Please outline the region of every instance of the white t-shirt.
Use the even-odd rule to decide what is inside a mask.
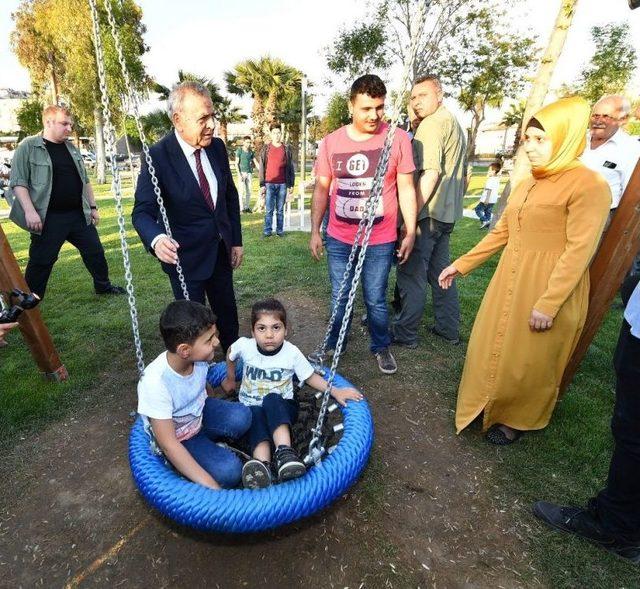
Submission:
[[[500,186],[500,176],[491,176],[487,178],[480,201],[487,204],[495,204],[498,199],[499,190]]]
[[[199,432],[202,424],[202,412],[207,395],[206,390],[206,379],[209,365],[205,362],[195,362],[191,375],[183,376],[174,371],[169,365],[167,359],[167,352],[165,351],[146,367],[143,375],[138,384],[138,413],[142,416],[147,428],[149,424],[148,418],[161,419],[173,419],[175,426],[177,439],[181,441],[191,438]]]
[[[580,159],[589,168],[603,175],[610,187],[612,194],[611,210],[617,208],[640,156],[640,142],[635,138],[630,136],[621,128],[607,141],[595,149],[591,149],[589,137],[584,152]]]
[[[264,397],[270,393],[276,393],[287,399],[293,399],[293,374],[303,383],[315,373],[313,367],[299,349],[288,341],[284,342],[282,347],[278,353],[273,355],[262,354],[258,349],[256,339],[243,337],[234,342],[230,348],[229,358],[232,362],[239,358],[243,359],[243,375],[239,395],[239,401],[245,405],[261,406]]]

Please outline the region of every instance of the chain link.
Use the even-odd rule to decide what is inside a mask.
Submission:
[[[126,237],[122,199],[122,189],[120,175],[116,160],[116,147],[115,130],[112,123],[110,104],[106,82],[106,74],[104,66],[104,54],[100,34],[98,14],[95,0],[89,0],[93,25],[93,33],[102,106],[104,115],[104,132],[106,141],[107,153],[110,157],[110,164],[112,175],[112,191],[115,198],[120,242],[123,258],[125,277],[137,363],[138,370],[141,376],[144,371],[144,360],[140,335],[137,308],[133,284],[128,244]]]
[[[151,180],[166,234],[169,239],[173,239],[168,217],[162,196],[152,159],[150,154],[149,147],[141,120],[139,107],[140,103],[139,95],[132,83],[126,63],[117,28],[117,24],[114,17],[110,0],[104,0],[107,18],[115,46],[127,93],[128,102],[132,110],[142,146],[146,164]],[[181,265],[178,259],[176,270],[184,298],[189,301],[189,294]]]
[[[305,462],[319,464],[325,449],[321,446],[322,433],[334,379],[344,343],[354,302],[356,295],[377,208],[381,196],[393,142],[404,97],[403,93],[410,79],[419,41],[423,32],[429,0],[419,2],[419,9],[416,13],[411,27],[412,37],[408,61],[405,65],[401,87],[402,91],[397,94],[394,102],[392,118],[387,133],[368,199],[358,227],[336,300],[322,344],[318,349],[317,354],[322,362],[344,293],[356,255],[357,260],[331,365],[316,425],[312,430],[313,435],[309,445],[309,450]]]

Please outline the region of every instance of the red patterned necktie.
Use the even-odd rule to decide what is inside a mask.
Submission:
[[[196,149],[194,153],[196,160],[196,166],[198,177],[200,187],[205,201],[210,210],[214,212],[215,206],[211,194],[210,187],[203,169],[201,161],[201,149]]]

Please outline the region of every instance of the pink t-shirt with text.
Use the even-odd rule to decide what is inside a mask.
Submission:
[[[385,140],[388,124],[384,123],[379,126],[375,135],[364,141],[354,141],[348,136],[346,125],[325,137],[320,146],[316,163],[316,175],[331,178],[330,193],[328,235],[344,243],[353,244],[359,223],[362,216]],[[384,182],[382,197],[379,202],[369,243],[374,245],[395,242],[397,234],[398,201],[396,177],[398,173],[407,174],[412,173],[415,169],[410,138],[404,130],[396,129],[387,171]]]

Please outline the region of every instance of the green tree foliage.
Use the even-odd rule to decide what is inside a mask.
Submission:
[[[512,148],[512,153],[515,154],[520,143],[521,134],[520,130],[526,106],[526,100],[520,100],[520,101],[512,103],[509,108],[504,114],[502,119],[501,124],[508,128],[515,126],[517,126],[514,141]]]
[[[593,41],[596,48],[590,63],[583,69],[579,86],[579,93],[593,104],[604,95],[624,92],[636,69],[637,59],[636,52],[632,44],[630,36],[630,29],[628,23],[612,23],[602,26],[594,26],[591,31]]]
[[[252,107],[253,135],[258,148],[261,144],[270,124],[279,122],[292,98],[301,91],[302,72],[279,59],[265,56],[255,60],[246,60],[237,64],[233,70],[225,72],[225,81],[229,92],[233,94],[251,96],[253,103]]]
[[[503,12],[494,8],[481,10],[472,23],[468,23],[466,36],[461,39],[446,40],[443,55],[447,59],[441,59],[436,68],[445,84],[453,90],[453,94],[463,108],[473,115],[469,131],[468,152],[469,159],[473,156],[478,128],[484,119],[487,106],[499,107],[505,99],[516,98],[522,91],[532,67],[535,63],[535,40],[522,34],[511,33],[508,28],[508,18]]]
[[[347,80],[351,80],[361,75],[374,71],[387,69],[392,62],[386,49],[388,39],[384,21],[376,19],[370,22],[356,25],[353,29],[342,29],[331,46],[326,49],[326,58],[329,69],[334,72],[341,75]]]
[[[322,135],[326,135],[349,123],[351,119],[348,108],[348,96],[343,93],[333,93],[329,100],[326,113],[321,122]]]
[[[37,99],[30,99],[22,102],[17,112],[17,120],[20,127],[19,139],[39,133],[42,129],[42,118],[43,104]]]

